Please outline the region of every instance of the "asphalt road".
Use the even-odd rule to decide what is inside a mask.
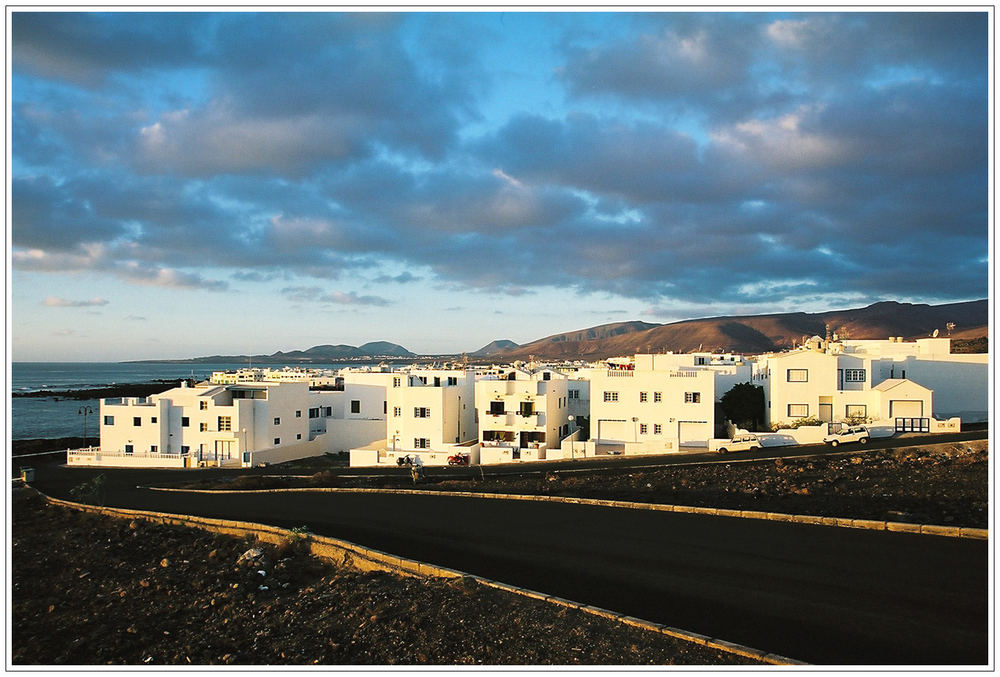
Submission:
[[[983,665],[988,663],[988,542],[982,541],[697,515],[639,511],[567,504],[429,496],[323,493],[229,495],[179,494],[138,489],[136,485],[167,484],[194,471],[76,469],[39,465],[35,486],[50,495],[67,497],[69,488],[102,472],[108,478],[108,505],[254,521],[289,527],[307,525],[311,531],[621,612],[817,664],[832,665]],[[220,475],[225,471],[195,471]]]

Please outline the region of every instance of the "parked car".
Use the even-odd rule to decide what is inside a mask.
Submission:
[[[839,444],[856,442],[861,444],[865,444],[869,441],[871,434],[866,426],[849,426],[836,433],[824,437],[823,442],[835,447]]]
[[[755,434],[742,434],[736,436],[731,440],[718,448],[718,453],[723,454],[731,452],[746,451],[762,447],[760,440]]]

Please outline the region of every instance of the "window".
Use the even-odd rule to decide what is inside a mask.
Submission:
[[[153,453],[157,453],[158,451],[158,446],[156,445],[151,445],[150,448],[150,452]]]
[[[640,392],[639,395],[639,402],[647,402],[648,400],[648,393],[646,392]]]
[[[427,383],[427,377],[425,376],[421,376],[417,379],[424,385],[428,384]]]
[[[491,401],[490,404],[490,415],[502,415],[505,413],[503,401]]]
[[[526,417],[530,416],[534,414],[534,403],[529,401],[519,402],[519,412],[522,417]]]
[[[457,385],[457,377],[448,377],[447,382],[448,386],[453,386]]]
[[[568,398],[571,399],[579,399],[579,390],[569,390],[568,393]]]
[[[184,454],[188,454],[190,451],[190,447],[186,445],[182,445],[181,448],[181,453]]]
[[[200,422],[202,423],[199,423],[199,431],[202,432],[207,432],[208,430],[208,424],[204,422]]]
[[[656,403],[662,402],[662,392],[654,392],[654,396],[653,401]]]
[[[654,424],[654,435],[658,435],[662,434],[662,424]]]
[[[695,365],[700,366],[705,365],[707,364],[706,359],[705,357],[701,356],[695,358]]]
[[[846,383],[847,382],[866,382],[866,369],[846,369],[844,373]]]
[[[685,392],[684,397],[684,403],[701,403],[700,392]]]
[[[189,417],[181,417],[181,426],[184,427],[189,427]]]
[[[402,413],[401,407],[394,407],[393,412],[393,416],[398,417],[402,415],[401,411]]]
[[[318,408],[310,408],[308,411],[308,416],[310,419],[314,418],[318,418],[320,415],[320,408],[316,407]]]
[[[808,369],[787,369],[787,382],[808,382]]]
[[[360,413],[361,404],[359,400],[351,400],[350,409],[351,409],[351,413],[356,414]]]
[[[280,425],[280,417],[275,417],[273,420],[273,424],[276,425]]]
[[[848,418],[855,417],[867,417],[867,409],[866,405],[846,405],[846,415]]]
[[[218,426],[217,426],[219,431],[231,431],[232,428],[231,423],[231,416],[219,416],[217,420]]]
[[[434,381],[433,385],[436,387],[440,387],[441,383],[440,377],[434,377]]]
[[[426,438],[414,438],[414,448],[421,449],[425,448],[429,448],[429,440]]]
[[[135,427],[141,426],[141,417],[133,417],[133,426],[137,426]]]
[[[296,434],[296,438],[297,440],[301,440],[301,434]]]
[[[275,437],[274,440],[273,445],[276,446],[280,445],[280,437]]]
[[[156,416],[154,416],[150,418],[151,422],[152,423],[156,424],[158,420]]]
[[[618,402],[618,392],[604,391],[603,398],[604,402]]]
[[[649,433],[648,432],[648,424],[640,424],[639,427],[639,433],[644,435]]]
[[[386,414],[387,412],[387,401],[383,401],[383,414]]]
[[[199,402],[200,408],[200,410],[207,410],[208,406],[208,402],[204,400],[203,400]]]
[[[295,413],[295,417],[297,418],[301,418],[301,410],[296,410]]]
[[[134,451],[134,446],[131,444],[127,444],[124,446],[124,450],[126,454],[132,454]]]
[[[393,384],[392,382],[393,387],[400,387],[401,383],[401,378],[399,377],[394,377],[393,380]]]
[[[547,381],[551,380],[551,372],[544,372],[543,375],[543,381]]]
[[[323,407],[323,415],[326,417],[330,417],[332,414],[332,407],[327,406],[329,407]]]
[[[787,409],[789,417],[795,418],[799,418],[808,416],[808,404],[789,404]]]
[[[104,425],[114,425],[114,416],[104,416],[103,423],[104,421]]]
[[[414,407],[414,418],[426,418],[430,417],[430,409],[425,407]]]

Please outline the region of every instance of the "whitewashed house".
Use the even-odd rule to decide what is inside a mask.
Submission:
[[[560,450],[561,440],[569,434],[574,424],[570,417],[569,381],[564,373],[549,368],[532,371],[514,367],[497,369],[491,374],[481,376],[475,385],[475,400],[478,419],[478,435],[481,446],[480,457],[483,464],[541,460],[546,459],[548,449]]]
[[[406,457],[425,465],[447,465],[449,457],[459,454],[468,457],[470,463],[479,463],[478,446],[476,442],[474,371],[462,369],[412,369],[388,374],[385,401],[386,419],[380,438],[370,444],[351,448],[351,466],[396,465],[398,460]]]
[[[589,370],[591,386],[590,436],[596,451],[601,447],[617,447],[626,454],[651,454],[677,452],[682,446],[703,446],[712,438],[715,423],[716,375],[706,364],[694,365],[693,356],[668,354],[639,354],[629,358],[612,358],[601,368]]]
[[[858,418],[887,422],[897,419],[924,419],[962,416],[964,420],[980,420],[987,412],[988,355],[950,355],[950,339],[921,339],[914,342],[903,342],[894,338],[882,341],[830,341],[814,336],[796,350],[760,356],[755,380],[765,387],[765,418],[769,424],[789,423],[801,418],[814,417],[826,423]]]

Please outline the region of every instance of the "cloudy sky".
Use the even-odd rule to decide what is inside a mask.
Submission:
[[[9,13],[12,44],[10,256],[13,360],[118,360],[301,349],[320,344],[389,340],[421,353],[473,351],[495,338],[526,342],[553,333],[631,319],[659,322],[726,314],[829,310],[885,300],[938,303],[988,296],[988,15],[984,13],[31,13]]]

